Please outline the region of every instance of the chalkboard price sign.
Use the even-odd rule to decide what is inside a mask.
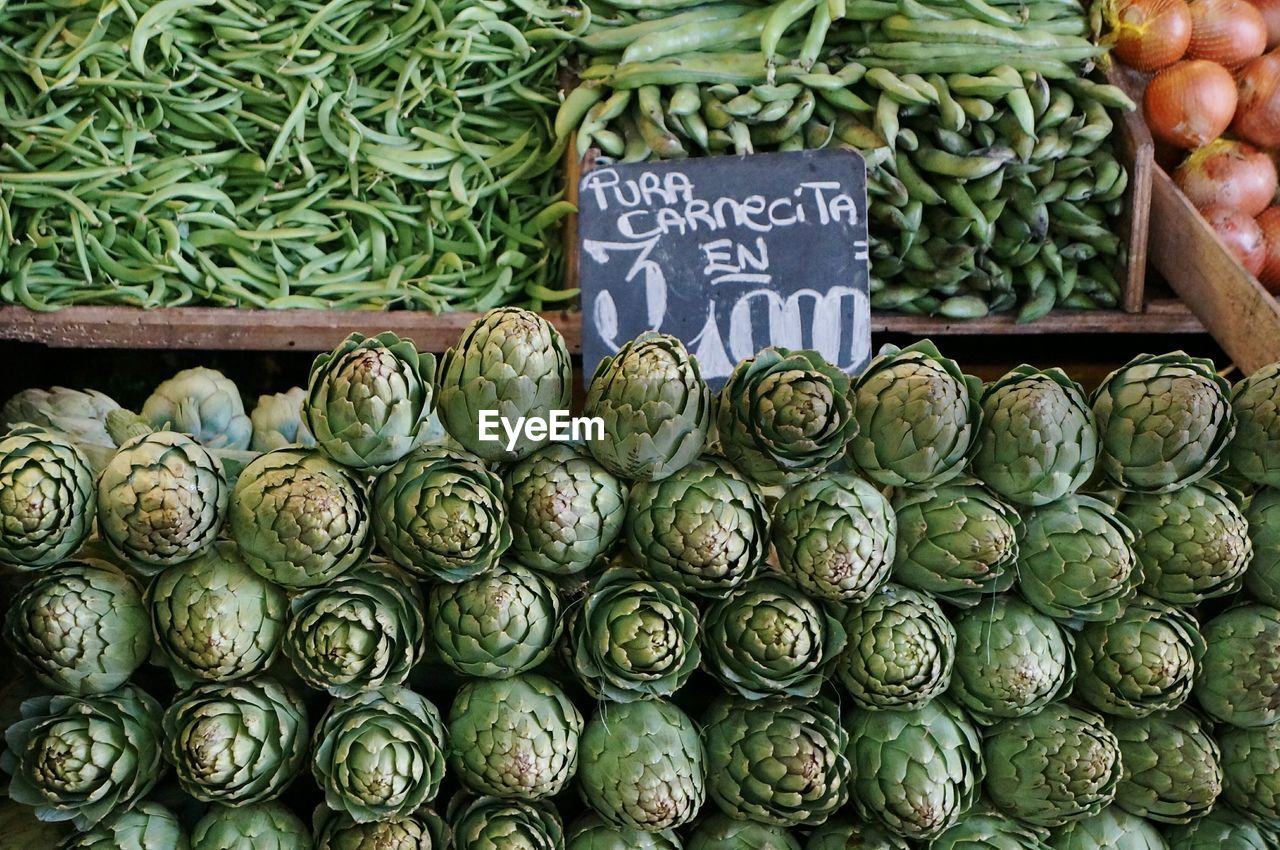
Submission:
[[[703,375],[712,386],[720,386],[738,361],[769,345],[816,349],[837,366],[855,374],[870,358],[868,243],[865,163],[855,151],[833,150],[703,158],[671,162],[604,165],[587,172],[579,182],[579,226],[585,372],[590,377],[600,360],[643,331],[658,330],[681,338],[700,361]]]

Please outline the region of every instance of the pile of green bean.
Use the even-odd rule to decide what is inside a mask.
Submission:
[[[574,296],[561,288],[563,261],[558,223],[572,208],[560,198],[562,142],[553,131],[565,54],[589,24],[589,9],[549,7],[540,0],[13,0],[0,2],[0,300],[40,309],[87,303],[167,306],[194,304],[286,307],[474,309],[514,303],[535,307]]]

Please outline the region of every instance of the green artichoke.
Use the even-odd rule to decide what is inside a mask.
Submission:
[[[421,810],[413,815],[366,823],[358,823],[345,813],[335,812],[322,805],[317,808],[314,819],[315,850],[449,850],[451,837],[448,828],[439,816],[427,809]]]
[[[443,661],[462,675],[487,678],[506,678],[536,667],[550,656],[561,633],[561,602],[555,586],[549,579],[519,565],[500,564],[491,571],[461,584],[435,584],[428,590],[426,614],[429,641]]]
[[[1265,727],[1246,729],[1222,727],[1217,734],[1221,749],[1224,781],[1222,800],[1270,830],[1280,830],[1280,723]]]
[[[1041,614],[1015,596],[1000,596],[956,618],[957,650],[951,692],[954,699],[972,712],[980,722],[993,722],[999,719],[1022,717],[1039,711],[1070,689],[1074,673],[1070,638],[1053,620]]]
[[[845,629],[829,605],[809,599],[783,576],[769,573],[747,582],[707,608],[702,624],[703,659],[706,670],[730,690],[752,700],[777,693],[806,698],[816,696],[837,656],[845,646]]]
[[[984,788],[991,801],[1009,816],[1036,828],[1056,828],[1097,814],[1114,801],[1122,772],[1120,744],[1098,715],[1057,702],[1033,715],[1001,721],[987,731],[982,749],[987,771]]]
[[[737,364],[716,398],[716,418],[721,452],[739,471],[756,483],[765,486],[791,484],[820,474],[842,456],[858,428],[851,397],[849,376],[826,361],[817,351],[770,347]]]
[[[499,420],[514,423],[533,417],[549,421],[553,411],[568,411],[572,398],[572,365],[564,339],[550,323],[535,313],[516,307],[501,307],[485,313],[467,326],[457,344],[446,352],[440,360],[438,373],[439,413],[445,428],[464,448],[488,462],[508,463],[522,459],[549,442],[550,436],[534,441],[523,432],[508,449],[509,438],[497,424]],[[499,440],[483,440],[482,420],[494,416],[493,428]]]
[[[247,450],[250,444],[253,430],[250,418],[246,415],[240,394],[235,384],[218,371],[202,367],[184,370],[160,384],[143,405],[140,415],[155,431],[175,431],[189,435],[207,449]]]
[[[560,817],[554,808],[549,805],[501,799],[496,797],[473,797],[460,793],[452,799],[446,816],[452,832],[454,850],[564,850],[564,838]]]
[[[684,592],[719,598],[758,572],[769,552],[769,514],[761,497],[745,479],[717,457],[696,460],[662,480],[637,483],[632,489],[626,510],[625,538],[632,555],[658,578],[668,581]]]
[[[1195,694],[1201,706],[1216,720],[1239,727],[1255,727],[1268,726],[1280,721],[1280,610],[1265,605],[1243,605],[1226,611],[1208,622],[1201,631],[1207,646],[1196,683]]]
[[[312,770],[330,809],[345,813],[359,823],[409,816],[436,797],[445,771],[446,732],[437,708],[423,697],[405,687],[389,686],[332,702],[315,729]]]
[[[1050,850],[1168,850],[1168,845],[1154,826],[1140,818],[1129,814],[1113,805],[1093,817],[1072,823],[1054,833],[1049,840]]]
[[[554,444],[538,450],[526,458],[507,467],[503,474],[503,487],[512,537],[509,555],[526,567],[555,575],[575,575],[588,570],[606,555],[620,535],[624,523],[628,492],[626,485],[581,449],[562,444]]]
[[[1156,598],[1175,605],[1194,605],[1205,600],[1233,593],[1239,589],[1253,555],[1248,523],[1238,503],[1238,497],[1216,482],[1204,481],[1167,494],[1126,494],[1118,509],[1138,533],[1134,549],[1142,568],[1142,590]]]
[[[446,723],[449,736],[449,765],[455,775],[473,792],[510,799],[537,800],[559,794],[577,770],[578,744],[584,723],[582,715],[558,685],[543,676],[530,674],[509,679],[472,681],[459,689]]]
[[[357,470],[380,471],[398,462],[427,438],[428,422],[436,400],[431,381],[436,366],[433,354],[419,354],[413,342],[387,331],[371,338],[354,332],[331,352],[317,356],[311,367],[306,399],[302,406],[302,420],[322,452],[334,461]]]
[[[1124,717],[1142,717],[1157,711],[1168,711],[1182,706],[1191,694],[1197,669],[1205,651],[1205,643],[1195,619],[1181,610],[1145,597],[1137,597],[1114,623],[1088,624],[1076,639],[1077,674],[1074,693],[1095,709],[1110,715]]]
[[[1022,594],[1033,607],[1070,627],[1077,628],[1087,622],[1106,622],[1116,618],[1135,594],[1142,577],[1140,566],[1133,549],[1136,536],[1126,521],[1107,503],[1091,496],[1069,496],[1057,502],[1033,510],[1026,517],[1021,535],[1018,584]]]
[[[369,506],[362,483],[350,472],[316,452],[281,449],[260,456],[242,470],[230,500],[229,531],[246,563],[262,576],[291,590],[323,585],[365,560],[371,549]]]
[[[294,387],[283,393],[260,396],[250,415],[253,428],[250,449],[257,452],[265,452],[288,447],[313,448],[316,444],[315,439],[302,419],[302,410],[308,393],[302,387]]]
[[[239,807],[213,806],[195,825],[192,831],[191,850],[309,850],[313,847],[311,834],[299,818],[281,804],[273,801]]]
[[[1245,818],[1227,809],[1215,807],[1209,814],[1187,825],[1173,828],[1165,832],[1170,850],[1273,850],[1274,846],[1255,825]]]
[[[693,821],[705,801],[706,771],[704,746],[697,726],[685,713],[672,704],[658,699],[627,703],[601,703],[580,737],[578,784],[583,799],[600,817],[613,826],[653,832],[679,827]]]
[[[1210,735],[1208,727],[1186,708],[1135,719],[1112,719],[1111,728],[1119,742],[1123,772],[1115,797],[1116,805],[1137,816],[1164,823],[1187,823],[1207,813],[1213,806],[1223,787],[1223,770],[1219,746]]]
[[[800,850],[800,842],[783,827],[736,819],[723,814],[713,814],[702,821],[689,837],[684,850]]]
[[[1014,821],[992,812],[974,810],[964,816],[930,844],[930,850],[1047,850],[1047,846],[1038,833]]]
[[[896,708],[909,709],[919,708],[946,690],[950,684],[955,661],[956,631],[936,601],[923,593],[890,583],[881,587],[865,602],[850,609],[846,615],[847,646],[836,662],[837,676],[857,707],[868,710]]]
[[[847,473],[831,473],[821,478],[805,482],[787,491],[774,506],[772,518],[772,538],[782,573],[790,576],[803,590],[819,598],[854,603],[864,601],[889,578],[895,556],[896,520],[889,502],[876,488],[861,478]]]
[[[712,419],[712,395],[701,376],[696,358],[691,357],[681,342],[675,337],[648,331],[622,346],[616,354],[600,361],[588,388],[583,415],[603,420],[603,438],[588,440],[588,447],[593,456],[612,473],[625,479],[649,481],[663,479],[694,461],[702,453]]]
[[[102,393],[91,389],[77,390],[60,387],[54,387],[48,390],[34,388],[21,391],[9,399],[0,411],[1,430],[11,430],[23,424],[33,425],[65,435],[74,442],[109,448],[116,447],[105,426],[106,415],[120,407],[114,400]]]
[[[909,850],[909,846],[904,839],[877,824],[862,823],[838,816],[830,819],[811,833],[803,850]]]
[[[699,613],[695,605],[669,584],[649,579],[633,569],[618,567],[605,571],[593,584],[580,609],[574,611],[568,625],[572,669],[590,695],[618,702],[671,696],[684,685],[700,664]]]
[[[932,490],[903,490],[894,499],[892,505],[897,521],[896,555],[893,567],[893,579],[907,586],[934,594],[948,602],[963,607],[977,604],[984,596],[1009,590],[1016,578],[1015,563],[1018,554],[1017,535],[1021,521],[1016,511],[1002,503],[987,490],[961,479]]]
[[[1280,488],[1280,363],[1275,363],[1261,369],[1238,383],[1231,394],[1231,407],[1237,422],[1237,431],[1228,449],[1228,458],[1233,472],[1256,485]]]
[[[1280,607],[1280,490],[1267,488],[1258,492],[1251,499],[1246,514],[1254,556],[1249,568],[1244,577],[1244,586],[1256,599],[1273,607]]]
[[[288,786],[303,765],[307,752],[308,719],[304,706],[294,693],[271,679],[263,677],[242,682],[202,684],[182,694],[163,712],[164,756],[174,767],[181,790],[202,802],[239,806],[276,798]]]
[[[1091,397],[1099,433],[1101,448],[1100,468],[1107,478],[1122,489],[1143,492],[1169,492],[1214,474],[1236,429],[1230,401],[1230,386],[1217,374],[1212,362],[1176,352],[1159,356],[1140,355],[1108,376]]]
[[[34,697],[21,704],[21,719],[5,730],[6,749],[0,755],[0,768],[12,775],[7,796],[14,802],[35,807],[35,815],[42,821],[72,821],[77,829],[86,830],[143,799],[162,776],[160,706],[150,695],[130,685],[109,693],[86,697],[58,695]]]
[[[390,564],[373,561],[342,575],[331,584],[294,596],[283,649],[300,678],[311,687],[338,697],[350,697],[363,690],[402,684],[423,654],[425,630],[422,595],[414,579]]]
[[[566,850],[682,850],[683,845],[675,833],[669,830],[658,832],[647,832],[629,828],[612,826],[594,814],[587,814],[578,820],[569,831]]]
[[[454,583],[465,581],[491,570],[513,540],[504,506],[502,481],[473,455],[430,444],[414,451],[378,478],[373,495],[373,531],[379,546],[395,563],[419,576]]]
[[[944,358],[932,342],[925,340],[908,347],[885,346],[857,380],[853,389],[858,429],[850,444],[849,456],[868,479],[882,486],[923,488],[936,487],[960,475],[975,449],[982,416],[979,380],[965,375],[954,361]]]
[[[24,570],[40,569],[51,566],[75,554],[91,533],[95,511],[94,475],[83,453],[64,437],[35,427],[21,427],[0,440],[0,562]]]
[[[11,600],[3,625],[3,638],[15,657],[26,663],[39,683],[52,690],[79,696],[112,691],[122,686],[148,658],[151,648],[150,628],[141,590],[133,579],[104,561],[74,561],[61,564],[57,569],[41,573],[22,587]]]
[[[916,710],[854,711],[843,721],[849,736],[849,758],[853,769],[852,796],[861,818],[881,823],[897,834],[913,840],[931,840],[946,831],[973,804],[984,776],[980,736],[965,715],[955,704],[941,697]]]
[[[983,419],[978,448],[973,460],[972,472],[1001,497],[1020,506],[1039,507],[1074,493],[1090,480],[1096,467],[1099,446],[1093,415],[1082,388],[1059,369],[1038,370],[1023,364],[986,387],[981,398]]]
[[[59,845],[59,850],[190,850],[190,841],[175,815],[165,807],[151,802],[142,802],[131,808],[119,810],[87,831],[73,835]]]

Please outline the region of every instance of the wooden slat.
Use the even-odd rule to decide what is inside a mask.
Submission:
[[[1118,126],[1117,141],[1122,161],[1129,170],[1129,184],[1126,207],[1119,227],[1126,240],[1128,260],[1121,304],[1124,310],[1133,313],[1142,311],[1145,303],[1145,283],[1149,238],[1149,222],[1153,176],[1155,168],[1153,140],[1140,111],[1122,113]],[[1125,89],[1135,101],[1140,102],[1142,89],[1123,73],[1113,69],[1108,75],[1108,81]]]

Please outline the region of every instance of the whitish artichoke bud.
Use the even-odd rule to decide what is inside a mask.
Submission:
[[[1280,750],[1280,723],[1263,727],[1247,729],[1225,726],[1218,729],[1224,773],[1223,801],[1271,831],[1280,829],[1280,761],[1276,755]],[[1223,808],[1224,813],[1232,810]]]
[[[711,421],[712,394],[701,377],[698,362],[675,337],[648,331],[623,345],[615,355],[601,361],[588,388],[584,415],[599,418],[604,422],[604,438],[587,442],[594,457],[612,473],[628,480],[650,481],[665,478],[694,461],[703,451]]]
[[[817,351],[769,348],[738,364],[716,398],[716,417],[720,449],[735,467],[754,482],[766,486],[793,483],[818,475],[842,456],[859,427],[853,411],[849,376],[827,363]]]
[[[1055,834],[1052,846],[1053,850],[1168,850],[1168,846],[1161,834],[1152,824],[1113,805],[1102,810],[1098,815],[1068,824]]]
[[[34,570],[51,566],[75,554],[91,533],[95,511],[94,477],[86,458],[77,447],[63,437],[36,427],[22,427],[0,440],[0,561],[22,570]]]
[[[1237,383],[1231,395],[1231,406],[1237,422],[1237,431],[1228,448],[1228,458],[1233,472],[1256,485],[1280,488],[1280,363],[1274,363]]]
[[[159,804],[147,801],[138,804],[132,808],[118,811],[87,831],[70,836],[59,845],[59,850],[118,850],[125,847],[134,850],[190,850],[189,838],[176,816],[170,810]]]
[[[372,547],[369,508],[364,486],[351,472],[317,452],[283,449],[262,455],[246,466],[239,476],[230,501],[229,530],[247,564],[265,578],[292,590],[322,585],[365,560]]]
[[[1195,694],[1202,708],[1216,720],[1243,728],[1266,726],[1280,721],[1280,611],[1265,605],[1246,604],[1226,610],[1204,625],[1202,632],[1207,647],[1200,666]]]
[[[1219,747],[1209,733],[1209,727],[1186,708],[1141,718],[1112,720],[1111,728],[1119,742],[1124,775],[1117,788],[1116,805],[1134,815],[1159,822],[1176,824],[1189,822],[1207,813],[1213,806],[1223,788],[1223,773]]]
[[[1263,831],[1250,820],[1225,807],[1217,806],[1207,815],[1185,825],[1171,827],[1165,832],[1169,850],[1270,850],[1274,846]]]
[[[801,843],[786,827],[736,819],[723,813],[717,812],[704,817],[689,836],[684,846],[685,850],[741,850],[746,847],[755,850],[801,850]],[[645,845],[627,845],[628,849]],[[843,850],[845,843],[838,846]],[[861,847],[856,844],[850,846]]]
[[[962,816],[959,820],[930,843],[930,850],[1050,850],[1037,830],[992,811],[984,811],[981,805]],[[889,850],[897,845],[877,844],[874,850]],[[807,850],[825,850],[825,848],[814,848],[811,843]],[[838,850],[845,845],[833,846],[831,850]]]
[[[566,850],[681,850],[683,845],[673,831],[647,832],[631,828],[612,826],[592,812],[579,819],[568,832]]]
[[[305,824],[284,805],[273,801],[235,807],[214,805],[193,827],[191,850],[313,850],[312,837]]]
[[[1092,402],[1100,437],[1102,471],[1110,481],[1123,489],[1146,492],[1169,492],[1214,474],[1235,431],[1228,383],[1217,374],[1211,361],[1177,352],[1159,356],[1141,355],[1107,377],[1093,395]]]
[[[306,390],[294,386],[286,392],[272,395],[262,395],[250,414],[253,430],[250,449],[261,453],[287,447],[313,448],[316,440],[302,419],[302,411],[307,395]]]
[[[1090,480],[1096,467],[1099,445],[1093,414],[1082,388],[1059,369],[1038,370],[1024,364],[985,388],[981,400],[983,423],[971,469],[993,491],[1014,504],[1033,507],[1049,503],[1076,492]]]
[[[422,809],[413,815],[366,823],[358,823],[345,813],[335,812],[322,805],[316,808],[314,819],[315,850],[448,850],[452,845],[449,829],[441,817],[429,809]]]
[[[359,470],[378,471],[394,464],[426,440],[435,397],[431,381],[435,367],[434,355],[419,353],[413,343],[388,331],[371,338],[355,332],[330,353],[319,355],[312,365],[302,419],[322,452],[339,463]]]
[[[249,446],[252,434],[252,423],[246,414],[238,388],[219,371],[198,367],[182,371],[160,385],[144,403],[140,415],[156,430],[172,430],[190,435],[207,449],[246,450]]]
[[[848,817],[836,816],[814,830],[805,845],[805,850],[909,850],[909,846],[903,838],[878,824],[856,821]],[[735,850],[739,844],[725,844],[723,850]],[[779,845],[777,850],[782,850],[793,845]]]
[[[849,456],[867,478],[882,486],[935,487],[961,474],[976,445],[981,422],[980,381],[964,374],[954,361],[944,358],[933,344],[926,340],[903,349],[887,345],[857,380],[853,389],[859,431],[850,444]]]
[[[48,390],[30,389],[19,392],[6,402],[0,414],[6,431],[26,423],[62,433],[75,442],[107,447],[115,446],[105,427],[106,416],[119,406],[113,399],[95,390],[75,390],[62,387],[54,387]]]
[[[563,337],[550,323],[535,313],[516,307],[501,307],[487,312],[467,326],[457,344],[441,357],[438,373],[439,413],[446,430],[466,449],[488,462],[509,462],[521,459],[550,442],[550,436],[535,441],[522,434],[510,450],[505,442],[480,439],[482,413],[489,411],[509,423],[531,417],[547,419],[553,410],[567,410],[572,400],[572,363]]]
[[[1258,492],[1250,501],[1246,515],[1254,556],[1244,578],[1244,586],[1253,597],[1271,606],[1280,608],[1280,490],[1268,488]]]
[[[450,802],[446,815],[456,850],[508,850],[514,848],[533,850],[561,850],[564,846],[563,830],[560,817],[555,807],[549,804],[523,802],[490,796],[476,796],[460,792]]]
[[[378,478],[374,491],[373,531],[381,550],[397,564],[419,576],[457,583],[491,571],[513,540],[505,509],[502,480],[473,455],[434,445],[420,447]]]

